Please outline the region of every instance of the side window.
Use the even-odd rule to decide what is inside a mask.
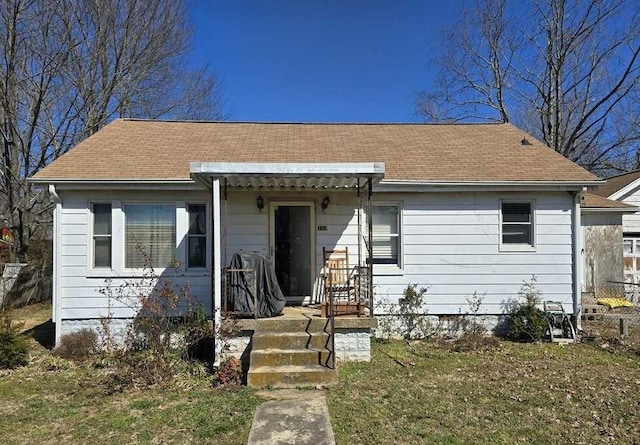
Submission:
[[[207,263],[207,232],[206,205],[202,204],[189,204],[188,207],[189,220],[188,239],[187,247],[188,251],[187,258],[187,268],[205,268]]]
[[[373,264],[390,264],[400,266],[400,207],[396,204],[382,204],[378,205],[374,204],[373,209],[372,221],[373,229],[373,239],[372,260]]]
[[[515,245],[534,246],[534,234],[533,202],[502,202],[501,207],[501,241],[503,245]]]
[[[94,203],[91,208],[93,217],[93,268],[111,268],[112,252],[112,225],[111,212],[112,214],[111,204],[102,204]]]

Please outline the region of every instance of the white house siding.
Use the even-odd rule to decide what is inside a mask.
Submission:
[[[622,218],[623,230],[624,233],[640,233],[640,212],[630,214],[624,214]],[[619,200],[630,205],[636,206],[640,206],[640,189],[636,189],[630,193],[617,200]]]
[[[403,203],[403,241],[402,266],[401,270],[385,272],[383,267],[374,269],[376,295],[396,303],[409,283],[427,287],[428,311],[432,314],[456,314],[469,310],[467,298],[475,293],[483,296],[481,312],[487,314],[501,314],[505,303],[516,297],[523,283],[535,276],[543,299],[562,301],[567,311],[572,311],[572,215],[573,197],[567,192],[530,194],[524,193],[479,193],[380,194],[374,197],[379,201]],[[499,227],[501,199],[535,201],[535,251],[517,252],[500,250]]]
[[[148,203],[159,202],[177,204],[180,208],[177,212],[185,212],[184,203],[210,202],[210,195],[206,192],[170,192],[158,190],[146,191],[60,191],[59,195],[62,201],[60,212],[60,248],[56,258],[59,263],[58,298],[59,305],[55,315],[61,326],[57,328],[57,336],[86,326],[94,328],[98,326],[98,320],[110,313],[116,319],[131,317],[134,313],[133,309],[113,299],[109,300],[101,291],[108,287],[107,279],[111,280],[110,287],[115,289],[126,281],[140,277],[122,270],[109,271],[92,269],[90,262],[91,229],[90,202],[109,202],[116,203],[141,202]],[[210,311],[211,303],[211,280],[210,273],[201,271],[196,273],[159,274],[168,277],[175,277],[174,281],[177,286],[189,285],[191,297],[202,305],[206,311]],[[113,224],[112,259],[115,267],[122,258],[124,246],[122,226]],[[179,256],[184,254],[184,240],[179,234],[186,231],[185,215],[176,221],[177,245],[177,252]],[[112,211],[115,219],[118,211],[115,206]]]
[[[572,235],[571,216],[573,197],[567,192],[523,193],[464,192],[466,193],[374,194],[374,202],[398,202],[402,209],[402,227],[401,268],[375,265],[374,281],[376,298],[387,298],[395,304],[409,283],[427,287],[428,312],[432,314],[457,314],[468,309],[467,298],[475,292],[483,296],[483,314],[500,314],[504,303],[517,296],[522,284],[534,275],[543,298],[563,301],[567,311],[572,311]],[[58,320],[77,328],[81,320],[95,320],[107,314],[108,300],[99,290],[105,288],[105,279],[111,277],[115,287],[125,279],[123,271],[106,274],[90,270],[88,247],[90,243],[89,202],[165,202],[183,204],[189,202],[210,202],[210,193],[206,191],[173,192],[151,190],[147,191],[61,191],[61,248],[57,259],[60,267]],[[222,207],[222,220],[226,222],[222,242],[224,265],[228,264],[234,252],[253,251],[269,254],[269,210],[271,202],[306,201],[315,203],[315,269],[317,275],[321,268],[323,247],[330,249],[348,246],[351,254],[350,265],[357,265],[358,233],[355,191],[243,191],[229,190],[226,208]],[[501,199],[535,200],[535,250],[526,252],[500,251],[499,218]],[[179,276],[176,281],[178,285],[190,283],[192,295],[210,310],[211,278],[209,272]],[[116,302],[111,310],[114,317],[130,317],[134,312]],[[180,233],[186,232],[186,227],[177,222],[179,256],[183,247]],[[113,233],[114,243],[123,243],[121,229],[116,225]],[[262,212],[258,211],[255,200],[261,195],[266,203]],[[319,204],[325,196],[330,196],[330,204],[324,212]],[[118,249],[114,249],[114,262],[120,261]]]

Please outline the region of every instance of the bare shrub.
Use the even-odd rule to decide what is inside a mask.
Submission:
[[[242,378],[243,374],[241,361],[232,356],[227,358],[215,372],[213,378],[213,386],[218,387],[232,385],[238,385],[242,383]]]
[[[381,316],[379,320],[379,330],[384,340],[399,337],[408,340],[420,340],[434,338],[440,334],[442,327],[440,323],[434,323],[430,320],[426,309],[428,288],[424,287],[419,287],[414,284],[409,284],[403,293],[403,297],[399,300],[397,305],[390,303],[388,298],[378,303],[378,308],[384,307],[388,315]]]
[[[75,332],[63,335],[58,344],[53,351],[54,354],[61,358],[69,360],[80,361],[86,360],[97,352],[97,333],[93,330],[85,328]]]

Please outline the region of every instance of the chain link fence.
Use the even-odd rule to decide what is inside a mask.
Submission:
[[[583,335],[583,340],[594,340],[606,345],[613,343],[634,346],[640,346],[640,284],[617,282],[609,282],[590,291],[583,292],[582,301],[582,315],[581,320]]]

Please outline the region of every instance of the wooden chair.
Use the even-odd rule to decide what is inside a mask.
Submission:
[[[343,315],[349,313],[358,313],[360,310],[356,300],[356,293],[352,270],[349,266],[349,257],[348,246],[343,249],[328,250],[323,246],[323,258],[322,285],[323,289],[322,316],[327,317],[329,304],[332,299],[334,303],[334,314],[339,315]]]

